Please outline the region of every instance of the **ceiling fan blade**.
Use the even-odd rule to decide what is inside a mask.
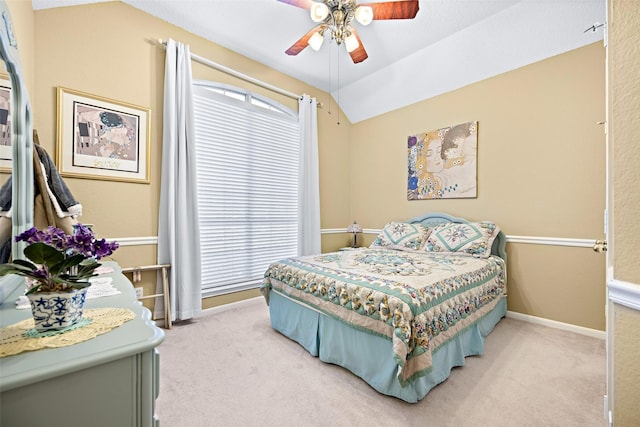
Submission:
[[[357,48],[349,53],[354,63],[359,63],[363,61],[369,57],[363,45],[361,40],[356,31],[352,27],[351,31],[357,40],[359,44]]]
[[[322,25],[318,25],[312,29],[307,33],[303,36],[284,52],[287,54],[290,55],[297,55],[308,46],[308,42],[312,35],[316,32],[322,28]]]
[[[306,9],[310,9],[313,2],[312,0],[277,0],[279,1],[287,4]]]
[[[371,7],[373,11],[373,19],[376,20],[401,19],[411,19],[415,17],[419,9],[419,0],[399,0],[397,1],[361,4]]]

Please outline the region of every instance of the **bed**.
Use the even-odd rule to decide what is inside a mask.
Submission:
[[[309,256],[282,259],[271,264],[265,273],[261,291],[268,305],[272,328],[302,345],[309,353],[325,362],[342,366],[361,378],[379,392],[412,403],[422,400],[431,389],[448,377],[453,367],[463,365],[466,356],[483,354],[485,339],[506,313],[506,266],[505,237],[497,225],[488,221],[475,222],[441,213],[430,213],[407,221],[389,222],[370,247]]]

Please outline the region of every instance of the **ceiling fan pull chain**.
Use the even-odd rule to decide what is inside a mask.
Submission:
[[[329,106],[328,115],[332,114],[331,110],[332,100],[332,96],[331,94],[333,90],[333,80],[331,72],[332,70],[332,66],[333,58],[332,49],[330,49],[329,54],[329,86],[330,84],[329,93]]]
[[[337,116],[337,125],[340,125],[340,112],[339,108],[340,102],[340,63],[339,52],[337,52],[338,57],[337,58],[337,86],[338,84],[337,91],[337,109],[338,107]]]

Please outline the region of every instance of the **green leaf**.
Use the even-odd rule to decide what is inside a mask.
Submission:
[[[20,259],[17,259],[12,262],[15,264],[19,264],[17,265],[23,266],[32,270],[38,269],[38,267],[34,264],[28,261]]]
[[[94,270],[102,265],[99,263],[92,259],[89,259],[79,264],[78,269],[78,276],[81,276],[90,277],[94,275]]]
[[[64,258],[59,262],[55,264],[50,266],[49,269],[50,273],[54,275],[60,274],[64,274],[69,268],[80,264],[85,260],[84,256],[80,254],[77,254],[65,259]]]
[[[20,265],[22,264],[14,263],[0,264],[0,277],[9,274],[15,274],[32,277],[38,277],[33,274],[33,271],[38,268],[34,265],[28,266]]]
[[[15,266],[14,264],[4,264],[0,265],[0,276],[3,276],[9,274],[15,274],[17,270],[18,272],[22,270],[19,270],[19,266]]]
[[[65,278],[62,274],[60,277],[56,277],[51,280],[55,284],[61,284],[63,283],[72,288],[77,289],[81,289],[90,286],[91,284],[90,282],[86,281],[77,280],[73,277],[69,278]]]
[[[24,294],[27,295],[37,292],[38,290],[42,285],[41,283],[35,285]]]
[[[25,256],[35,263],[47,266],[48,267],[52,266],[64,260],[64,254],[55,248],[42,242],[38,242],[30,245],[25,248],[24,251]]]

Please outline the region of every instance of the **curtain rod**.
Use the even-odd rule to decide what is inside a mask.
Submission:
[[[191,59],[204,65],[208,66],[217,70],[251,83],[269,90],[294,99],[300,99],[302,96],[285,90],[259,80],[222,65],[195,54],[191,53]],[[166,42],[159,38],[158,42],[166,49]]]

